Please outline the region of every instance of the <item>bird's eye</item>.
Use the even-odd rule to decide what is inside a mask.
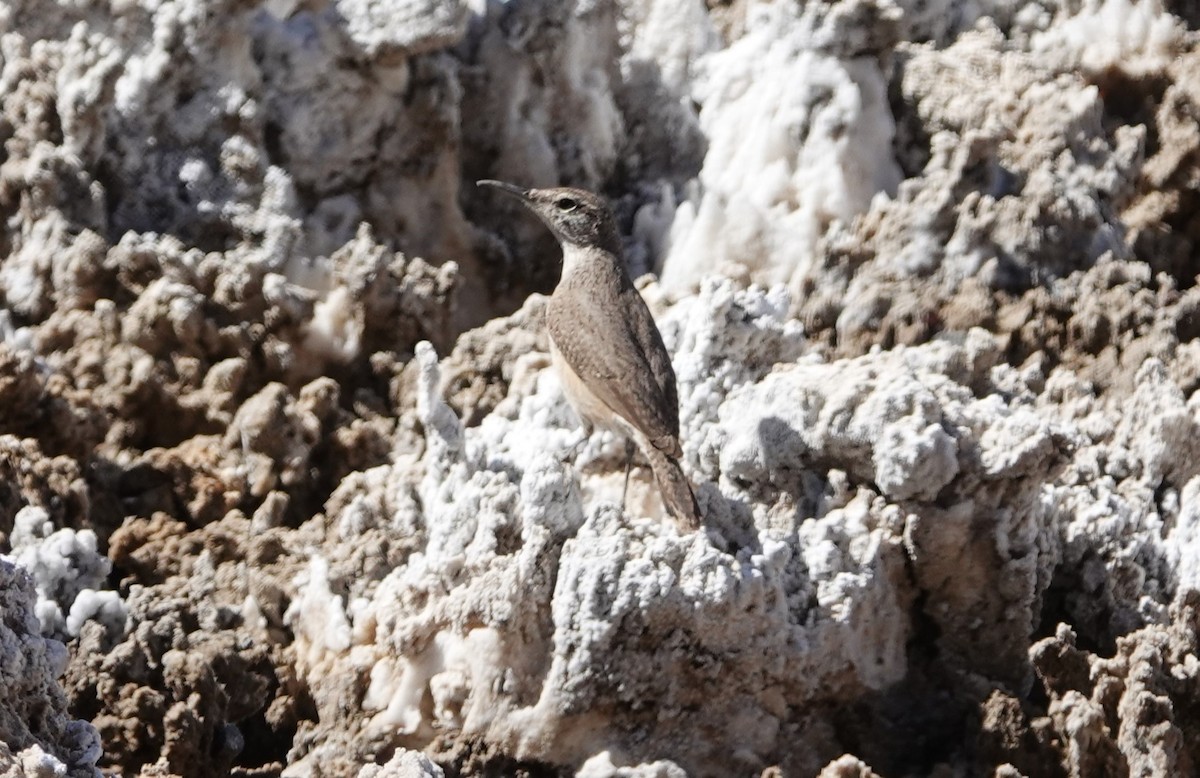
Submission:
[[[556,207],[561,211],[568,212],[575,210],[579,204],[577,200],[569,197],[561,197],[555,203]]]

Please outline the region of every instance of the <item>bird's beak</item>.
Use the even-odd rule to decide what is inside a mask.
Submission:
[[[505,182],[485,179],[476,182],[477,186],[494,188],[513,196],[523,201],[529,201],[528,190]]]

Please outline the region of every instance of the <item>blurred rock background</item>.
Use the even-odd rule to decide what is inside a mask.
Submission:
[[[544,0],[10,0],[0,7],[0,672],[0,772],[6,775],[355,776],[467,775],[694,776],[1184,776],[1200,768],[1200,289],[1200,14],[1190,3],[1135,2]],[[576,426],[549,366],[540,312],[558,276],[557,247],[538,223],[472,185],[480,177],[600,190],[617,210],[630,264],[676,358],[686,462],[706,517],[707,533],[681,536],[663,515],[647,469],[636,468],[626,511],[619,510],[624,445],[600,434],[564,463]]]

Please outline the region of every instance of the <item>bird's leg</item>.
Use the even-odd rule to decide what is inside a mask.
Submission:
[[[622,510],[624,511],[625,507],[632,462],[635,450],[635,444],[632,438],[626,437],[626,457],[624,483],[622,495]]]
[[[562,459],[562,462],[573,461],[581,448],[585,445],[590,438],[593,432],[593,426],[590,422],[584,421],[580,428],[580,438],[568,448]]]

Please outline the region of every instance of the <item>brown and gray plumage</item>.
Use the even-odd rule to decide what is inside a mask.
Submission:
[[[546,316],[552,358],[568,398],[589,434],[595,426],[616,431],[635,441],[652,467],[666,506],[686,530],[700,528],[699,512],[691,486],[679,464],[682,453],[679,437],[678,396],[671,360],[650,312],[627,273],[613,213],[602,199],[587,191],[571,188],[525,189],[499,181],[483,180],[478,183],[513,195],[543,220],[563,247],[563,275],[548,302]]]

